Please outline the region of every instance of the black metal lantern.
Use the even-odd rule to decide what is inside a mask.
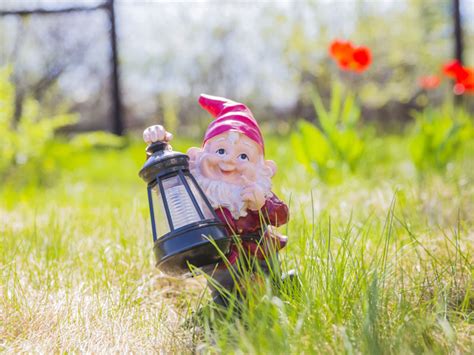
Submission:
[[[185,274],[189,272],[188,263],[198,267],[217,263],[220,258],[216,245],[223,253],[227,253],[230,243],[224,226],[217,217],[212,207],[194,178],[189,171],[189,157],[182,153],[172,151],[170,146],[164,142],[156,142],[147,147],[147,153],[149,157],[138,175],[148,184],[148,196],[154,245],[154,251],[158,268],[170,274]],[[215,246],[210,240],[214,240]]]

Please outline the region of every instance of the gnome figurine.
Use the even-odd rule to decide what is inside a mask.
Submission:
[[[288,206],[271,191],[272,185],[271,180],[277,170],[274,162],[264,158],[264,141],[258,124],[249,108],[243,104],[223,98],[202,94],[199,99],[200,105],[214,117],[205,134],[201,148],[193,147],[188,149],[187,154],[190,158],[189,165],[191,172],[209,200],[217,215],[226,226],[229,237],[235,236],[240,239],[239,245],[233,244],[227,256],[228,263],[222,263],[211,270],[206,270],[219,285],[217,289],[209,283],[216,304],[226,305],[225,297],[219,292],[219,287],[231,291],[235,289],[235,277],[238,273],[228,268],[234,268],[239,258],[252,258],[261,270],[268,272],[271,266],[267,264],[268,260],[277,260],[278,251],[286,245],[287,239],[274,228],[287,223],[289,216]],[[170,141],[173,137],[162,125],[154,125],[146,129],[142,135],[147,145],[157,141]]]

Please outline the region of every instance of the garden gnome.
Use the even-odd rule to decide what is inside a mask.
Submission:
[[[259,126],[248,107],[243,104],[223,98],[202,94],[199,99],[200,105],[214,117],[205,134],[201,148],[193,147],[187,150],[190,170],[206,195],[220,220],[225,224],[229,236],[237,236],[241,242],[239,246],[233,244],[227,256],[228,265],[222,263],[211,270],[206,270],[219,285],[231,292],[235,286],[230,267],[234,267],[237,260],[243,256],[253,258],[264,272],[269,268],[265,260],[275,260],[278,250],[286,245],[287,238],[276,231],[276,227],[287,223],[289,215],[288,207],[271,190],[272,185],[271,180],[277,170],[274,162],[264,158],[264,143]],[[173,135],[158,124],[147,128],[142,135],[147,144],[158,141],[170,141]],[[214,286],[210,283],[214,301],[219,304],[226,304],[225,299]]]

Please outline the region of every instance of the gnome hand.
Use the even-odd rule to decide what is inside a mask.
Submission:
[[[263,189],[257,184],[248,180],[245,176],[241,176],[246,184],[243,188],[241,192],[241,198],[246,204],[249,209],[255,211],[259,210],[264,206],[265,202],[265,193]]]
[[[143,138],[146,143],[149,144],[159,141],[163,141],[167,142],[171,140],[173,137],[173,135],[165,130],[165,128],[161,125],[154,125],[145,129],[143,133]]]
[[[269,255],[285,247],[287,243],[288,237],[280,233],[276,227],[269,225],[266,230],[264,234],[263,243],[263,247],[268,256]]]

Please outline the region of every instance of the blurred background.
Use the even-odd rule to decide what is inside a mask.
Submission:
[[[18,121],[29,97],[37,101],[42,115],[48,116],[62,112],[78,113],[77,122],[62,129],[69,132],[77,131],[106,130],[120,135],[130,131],[140,131],[149,124],[163,123],[172,133],[199,138],[210,120],[197,104],[198,95],[203,92],[231,98],[248,104],[264,127],[282,133],[287,133],[299,117],[315,121],[310,91],[316,88],[323,98],[329,96],[333,82],[342,81],[356,93],[363,112],[362,119],[375,122],[380,126],[400,130],[406,122],[412,120],[411,111],[439,104],[448,96],[453,96],[450,81],[431,91],[420,89],[419,77],[439,74],[443,64],[456,57],[466,64],[474,63],[474,0],[387,0],[381,1],[345,0],[283,1],[269,2],[233,1],[221,2],[213,1],[53,0],[3,0],[0,4],[0,67],[9,67],[10,80],[15,85],[13,121]],[[371,49],[374,62],[369,70],[361,74],[342,72],[328,55],[328,45],[336,38],[347,39]],[[468,108],[472,113],[472,97],[462,96]]]

